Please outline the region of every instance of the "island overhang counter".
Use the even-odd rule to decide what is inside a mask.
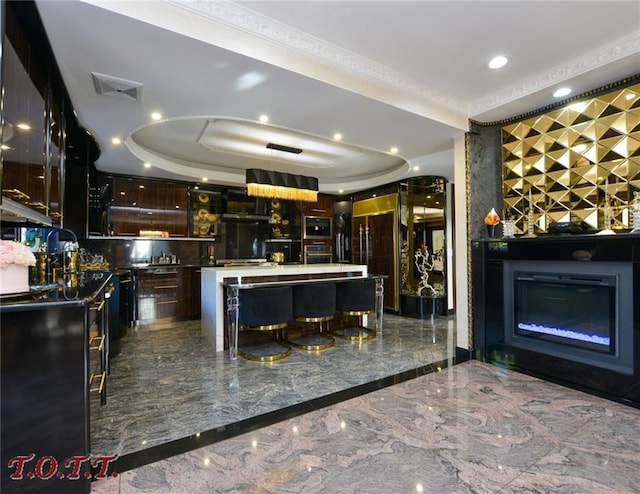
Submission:
[[[269,264],[245,266],[203,267],[201,271],[201,330],[203,335],[214,348],[216,352],[224,352],[226,297],[224,283],[254,283],[278,281],[313,280],[319,280],[329,278],[362,278],[368,276],[367,265],[345,264],[318,264],[280,265],[269,263]]]

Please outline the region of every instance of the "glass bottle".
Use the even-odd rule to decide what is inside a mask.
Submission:
[[[634,193],[634,198],[632,206],[632,229],[630,233],[640,233],[640,192],[636,191]]]

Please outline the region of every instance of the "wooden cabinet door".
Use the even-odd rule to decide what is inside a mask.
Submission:
[[[111,208],[111,219],[113,235],[125,235],[144,236],[144,232],[153,231],[167,232],[168,236],[179,237],[187,237],[188,221],[188,197],[186,185],[149,180],[120,177],[114,177],[114,202]]]
[[[112,234],[118,236],[135,236],[139,235],[139,219],[140,215],[139,196],[139,186],[141,185],[138,180],[120,177],[114,177],[113,182],[113,204],[110,209],[109,218]]]
[[[384,283],[384,306],[397,311],[397,296],[395,284],[396,272],[396,254],[394,234],[394,230],[395,214],[391,212],[381,214],[367,217],[369,229],[370,245],[370,254],[368,264],[368,269],[371,274],[380,274],[389,276]]]
[[[137,287],[139,311],[139,316],[142,322],[148,323],[169,318],[174,319],[184,317],[186,295],[183,284],[183,269],[166,267],[139,271],[137,278]]]
[[[5,124],[3,129],[2,174],[2,195],[21,203],[43,214],[47,214],[46,167],[46,141],[45,116],[47,112],[45,96],[47,89],[47,76],[45,67],[33,62],[33,48],[25,37],[15,31],[19,28],[18,22],[7,22],[8,43],[6,37],[3,44],[3,120]],[[11,15],[9,8],[6,14]]]
[[[385,213],[367,216],[361,216],[353,218],[352,250],[354,264],[366,264],[368,268],[368,273],[389,276],[384,282],[384,307],[394,310],[398,310],[396,279],[397,275],[396,242],[394,238],[394,226],[396,219],[394,212]]]

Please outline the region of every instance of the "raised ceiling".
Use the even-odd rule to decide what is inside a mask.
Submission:
[[[468,129],[468,120],[497,121],[553,103],[552,91],[562,85],[572,86],[574,95],[640,72],[640,3],[633,1],[407,1],[302,1],[298,2],[136,1],[99,1],[36,1],[80,123],[94,135],[102,152],[96,167],[106,172],[201,182],[202,178],[228,185],[243,185],[245,168],[257,167],[317,176],[323,192],[353,191],[417,175],[441,175],[453,180],[453,141]],[[309,153],[311,161],[294,161],[263,152],[262,136],[292,142]],[[485,64],[497,53],[510,58],[508,66],[492,72]],[[99,95],[93,73],[113,79]],[[310,149],[322,145],[327,152],[325,163],[317,162]],[[343,157],[331,138],[337,131],[342,134]],[[269,124],[258,124],[261,113],[270,116]],[[121,137],[125,145],[111,145],[112,137]],[[153,111],[163,114],[159,121],[150,120]]]

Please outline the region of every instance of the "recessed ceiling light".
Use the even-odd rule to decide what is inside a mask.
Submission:
[[[493,57],[488,64],[489,68],[493,69],[497,69],[502,67],[506,65],[508,61],[507,57],[501,55]]]
[[[420,167],[416,165],[416,166],[413,167],[413,171],[419,171]]]
[[[567,87],[563,87],[558,89],[553,93],[553,96],[557,98],[565,96],[571,93],[571,89]]]
[[[120,145],[121,143],[121,139],[115,137],[111,139],[112,144],[116,145]]]
[[[161,119],[162,117],[161,113],[157,112],[152,112],[151,114],[151,118],[156,121]]]
[[[203,182],[207,182],[208,180],[208,178],[207,177],[203,177],[202,180]]]
[[[23,123],[20,123],[16,124],[16,127],[21,130],[31,130],[31,126],[27,123],[21,122]]]
[[[147,162],[144,163],[144,168],[151,168],[151,164]]]
[[[398,148],[394,146],[390,148],[390,152],[393,154],[396,154],[398,152]]]
[[[343,189],[339,189],[338,192],[340,194],[341,194],[345,191]]]
[[[267,115],[263,114],[259,116],[259,121],[263,123],[267,123],[269,121],[269,117]]]
[[[3,144],[1,145],[1,149],[6,150],[8,150],[12,148],[9,145]]]
[[[333,135],[333,139],[337,141],[343,140],[342,139],[342,134],[338,133],[336,133]]]

